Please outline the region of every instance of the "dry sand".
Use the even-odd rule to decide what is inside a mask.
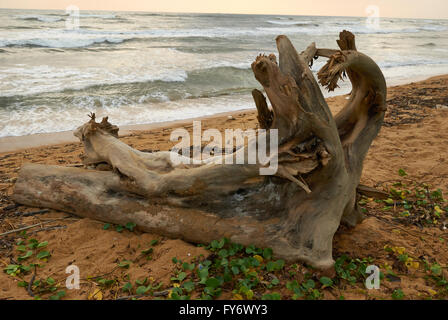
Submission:
[[[52,256],[38,272],[38,278],[54,277],[63,287],[66,278],[65,269],[69,264],[75,264],[81,269],[81,290],[66,290],[68,299],[87,299],[89,294],[96,288],[96,284],[87,278],[107,274],[108,278],[123,279],[127,273],[132,280],[152,277],[155,282],[163,282],[167,287],[174,267],[171,258],[176,257],[187,261],[195,256],[211,254],[206,250],[186,242],[138,232],[103,230],[103,223],[86,219],[70,218],[41,226],[62,226],[56,230],[42,230],[32,235],[40,241],[48,241],[48,248]],[[374,141],[366,158],[361,183],[379,188],[398,178],[397,172],[401,167],[415,180],[428,182],[444,191],[448,191],[448,165],[446,158],[448,151],[448,76],[439,76],[423,81],[389,88],[387,112],[384,125],[379,135]],[[341,226],[334,239],[334,256],[345,253],[353,257],[374,257],[376,264],[383,268],[387,264],[392,265],[393,261],[384,249],[384,245],[404,247],[410,255],[425,258],[446,267],[448,261],[448,233],[438,228],[420,229],[414,226],[404,226],[393,221],[388,213],[372,209],[361,224],[350,230]],[[14,207],[10,198],[18,171],[25,162],[65,165],[80,163],[79,156],[82,151],[80,143],[63,143],[0,153],[0,233],[25,226],[67,216],[63,213],[56,211],[24,218],[20,213],[33,211],[37,208]],[[384,282],[379,290],[368,291],[361,285],[332,288],[324,290],[324,298],[337,299],[341,294],[347,299],[390,299],[394,289],[401,288],[406,298],[421,299],[430,297],[433,288],[424,278],[426,272],[421,268],[412,272],[404,271],[400,274],[401,282]],[[168,150],[173,144],[168,139],[173,128],[181,126],[191,130],[191,120],[173,123],[155,125],[146,131],[129,128],[122,140],[137,149],[144,151]],[[208,117],[202,121],[202,129],[213,128],[256,128],[256,110],[246,110],[234,113],[230,120],[228,114]],[[31,299],[26,289],[17,286],[18,279],[0,272],[0,299]],[[14,262],[18,255],[14,248],[19,234],[0,236],[0,263],[2,268]],[[147,260],[139,254],[154,239],[159,239],[159,244],[155,246],[153,260]],[[333,112],[337,113],[346,101],[346,95],[327,99]],[[115,286],[103,292],[105,299],[112,299],[125,294]],[[117,261],[132,260],[130,269],[117,269]],[[3,148],[18,148],[26,146],[20,141],[14,146],[6,146],[3,139]],[[231,298],[231,291],[224,291],[222,298]],[[303,271],[304,267],[298,264],[297,271]],[[40,230],[34,227],[28,233]],[[51,141],[51,137],[38,143]]]

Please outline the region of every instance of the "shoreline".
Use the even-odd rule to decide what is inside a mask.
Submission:
[[[67,130],[67,131],[43,133],[39,133],[22,136],[16,136],[0,137],[0,153],[5,153],[46,146],[80,142],[73,134],[73,130]],[[133,133],[160,129],[163,128],[170,128],[188,125],[195,120],[206,120],[223,117],[234,116],[239,113],[254,111],[256,110],[255,106],[252,108],[247,108],[239,110],[215,113],[210,115],[194,117],[185,119],[158,122],[143,124],[128,125],[120,126],[119,136],[122,137],[127,136]],[[442,74],[421,79],[415,79],[399,84],[395,84],[388,86],[388,89],[396,87],[407,86],[420,82],[447,76],[447,74]],[[347,96],[347,94],[342,94],[340,95],[336,95],[326,98],[326,102],[336,99]]]
[[[0,138],[0,153],[13,152],[31,148],[68,143],[76,143],[80,140],[73,135],[73,130],[67,130],[67,131],[43,133],[39,133],[22,136],[9,136]],[[190,123],[195,120],[204,120],[234,115],[241,112],[254,111],[255,107],[232,111],[222,112],[209,115],[190,118],[177,120],[158,122],[144,124],[126,125],[119,127],[119,137],[123,137],[139,131],[146,131],[164,128],[167,127],[182,126]]]

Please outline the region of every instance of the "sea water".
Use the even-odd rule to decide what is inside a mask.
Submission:
[[[448,73],[448,20],[429,20],[381,18],[377,28],[371,26],[365,17],[340,17],[166,13],[80,11],[79,28],[69,29],[65,20],[72,18],[64,11],[21,10],[0,9],[0,137],[71,130],[88,120],[87,114],[94,111],[99,117],[108,115],[111,122],[118,125],[141,124],[189,118],[255,107],[251,95],[251,89],[260,87],[249,67],[259,53],[276,53],[275,38],[281,34],[287,35],[299,52],[313,42],[320,48],[337,48],[336,42],[339,32],[345,29],[355,33],[358,49],[373,58],[381,68],[389,86],[422,79],[435,75]],[[325,95],[345,94],[351,91],[348,79],[334,92]],[[315,74],[326,61],[323,57],[314,62],[312,70]]]

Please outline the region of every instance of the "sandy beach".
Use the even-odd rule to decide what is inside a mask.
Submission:
[[[70,132],[0,139],[0,233],[31,225],[38,224],[35,228],[29,229],[28,234],[39,241],[48,241],[48,247],[51,257],[38,271],[38,279],[51,277],[63,286],[66,277],[65,268],[72,263],[80,267],[82,280],[80,290],[67,290],[66,297],[70,299],[86,299],[99,287],[103,299],[114,299],[125,294],[118,289],[126,282],[149,277],[156,283],[163,283],[161,290],[169,287],[175,267],[172,257],[187,261],[202,254],[207,257],[211,253],[205,249],[178,239],[169,239],[158,235],[127,231],[117,232],[111,229],[103,230],[104,223],[87,219],[82,219],[52,210],[46,213],[23,217],[23,213],[34,212],[39,209],[15,205],[10,198],[18,171],[23,164],[27,162],[68,166],[80,164],[81,144],[75,140]],[[406,170],[409,177],[417,181],[430,183],[432,187],[448,193],[448,165],[446,161],[448,153],[448,74],[417,82],[391,87],[388,91],[388,108],[383,126],[378,137],[374,141],[365,160],[361,183],[381,190],[399,179],[398,169]],[[380,207],[372,205],[365,220],[353,229],[340,226],[334,240],[334,256],[347,255],[360,258],[374,257],[376,264],[384,268],[394,265],[394,259],[384,246],[405,248],[410,256],[421,257],[444,266],[448,263],[448,235],[442,227],[421,228],[411,225],[405,227],[394,219],[394,213],[383,211]],[[412,270],[393,271],[399,275],[399,281],[385,281],[379,290],[367,291],[361,283],[339,287],[328,288],[323,293],[325,299],[339,299],[341,295],[346,299],[390,299],[395,289],[400,288],[408,299],[430,299],[438,289],[424,279],[428,272],[423,267]],[[170,132],[177,127],[192,128],[191,119],[172,122],[141,126],[131,126],[120,128],[121,140],[138,150],[149,152],[169,149],[175,144],[169,141]],[[227,129],[242,129],[255,128],[257,123],[255,109],[251,109],[201,118],[203,130],[210,128]],[[19,279],[0,272],[0,299],[32,299],[24,288],[18,286]],[[17,260],[19,253],[14,249],[20,237],[19,232],[0,236],[0,261],[3,268]],[[334,115],[338,112],[346,101],[346,95],[326,99]],[[143,258],[139,252],[155,239],[159,240],[150,261]],[[109,279],[115,279],[114,285],[104,288],[89,279],[99,275]],[[300,264],[287,266],[288,270],[294,269],[301,278],[307,272],[317,273]],[[125,260],[134,261],[127,269],[117,268],[117,262]],[[233,298],[231,289],[223,291],[221,298]],[[283,287],[280,291],[286,299],[288,294]],[[286,272],[281,280],[282,284],[288,280]]]

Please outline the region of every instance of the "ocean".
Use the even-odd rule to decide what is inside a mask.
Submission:
[[[87,121],[88,112],[95,112],[98,117],[108,115],[112,123],[119,125],[142,124],[183,119],[255,107],[251,95],[251,89],[260,87],[249,66],[259,53],[276,53],[275,37],[280,34],[287,34],[299,52],[314,40],[318,48],[336,48],[338,33],[344,29],[355,32],[358,49],[373,58],[381,68],[389,86],[423,79],[435,75],[448,73],[448,20],[431,20],[382,18],[378,28],[370,28],[366,18],[303,16],[207,14],[80,11],[79,29],[66,29],[66,20],[70,18],[64,11],[22,10],[0,9],[0,137],[71,130]],[[347,79],[332,95],[350,93],[350,85]],[[313,72],[317,71],[326,61],[321,58],[314,63]]]

